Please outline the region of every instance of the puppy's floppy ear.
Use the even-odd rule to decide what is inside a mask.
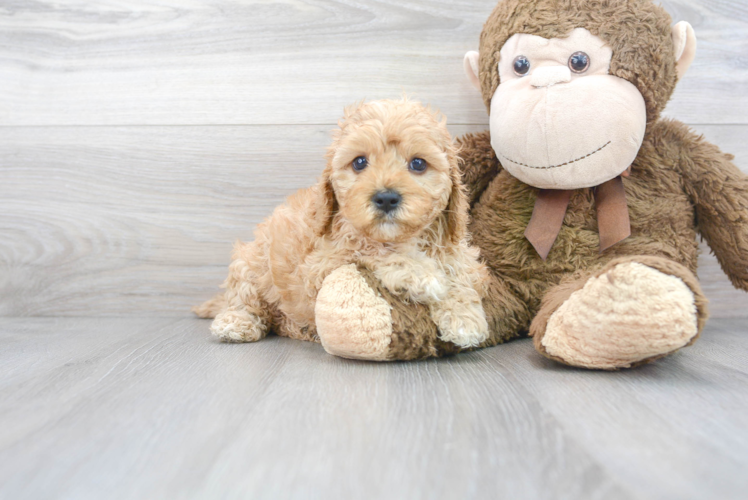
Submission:
[[[451,145],[447,153],[450,165],[450,176],[452,187],[448,204],[446,210],[446,236],[453,244],[457,244],[466,237],[467,229],[469,203],[462,180],[462,173],[458,163],[457,150]]]
[[[323,172],[321,179],[315,187],[316,195],[314,206],[315,211],[313,219],[313,228],[317,236],[320,237],[331,232],[332,226],[333,218],[338,209],[338,205],[333,188],[331,178],[332,167],[329,163]]]

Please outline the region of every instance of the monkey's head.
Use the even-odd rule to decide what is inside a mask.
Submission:
[[[693,29],[684,21],[671,28],[671,18],[663,9],[647,0],[501,0],[485,24],[480,41],[480,52],[466,53],[464,66],[470,80],[481,92],[490,115],[490,129],[492,146],[505,169],[522,182],[542,189],[574,189],[595,186],[614,178],[626,171],[638,154],[648,124],[655,122],[672,94],[677,81],[687,70],[694,58],[696,41]]]

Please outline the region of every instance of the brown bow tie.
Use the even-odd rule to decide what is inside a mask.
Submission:
[[[525,235],[542,259],[546,260],[562,226],[563,222],[573,190],[540,190],[538,194],[530,221],[525,231]],[[600,240],[600,252],[627,238],[631,233],[629,215],[622,178],[620,176],[593,188],[593,193],[597,210],[597,216]]]

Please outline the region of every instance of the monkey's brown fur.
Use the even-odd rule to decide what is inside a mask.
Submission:
[[[547,38],[562,37],[581,26],[607,42],[614,51],[610,73],[634,83],[644,97],[647,110],[647,132],[630,174],[624,181],[631,222],[631,237],[600,254],[596,210],[591,188],[574,191],[559,235],[546,261],[542,261],[524,235],[539,190],[520,182],[503,170],[490,144],[489,131],[460,138],[464,180],[472,205],[470,231],[493,275],[484,304],[492,335],[484,346],[494,345],[530,332],[540,353],[550,357],[540,343],[550,316],[575,291],[581,288],[590,278],[623,262],[636,262],[682,280],[694,295],[699,333],[707,318],[706,300],[695,277],[699,235],[708,242],[734,286],[748,291],[748,178],[731,163],[732,158],[679,122],[658,118],[677,84],[675,51],[671,36],[671,18],[663,9],[646,0],[503,0],[490,16],[481,35],[480,76],[484,101],[488,107],[499,82],[497,67],[500,48],[514,33],[527,33]],[[457,350],[439,341],[423,310],[405,307],[368,277],[369,284],[393,305],[393,319],[399,317],[393,329],[390,359],[409,359],[446,354]],[[656,355],[633,365],[662,357]]]

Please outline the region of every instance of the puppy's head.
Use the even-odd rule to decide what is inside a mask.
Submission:
[[[318,216],[322,232],[329,229],[335,211],[366,236],[382,242],[400,242],[418,235],[427,228],[455,244],[465,236],[467,203],[457,165],[456,151],[444,120],[440,115],[416,102],[404,99],[369,102],[347,108],[327,155],[328,162],[319,191],[320,197]]]

